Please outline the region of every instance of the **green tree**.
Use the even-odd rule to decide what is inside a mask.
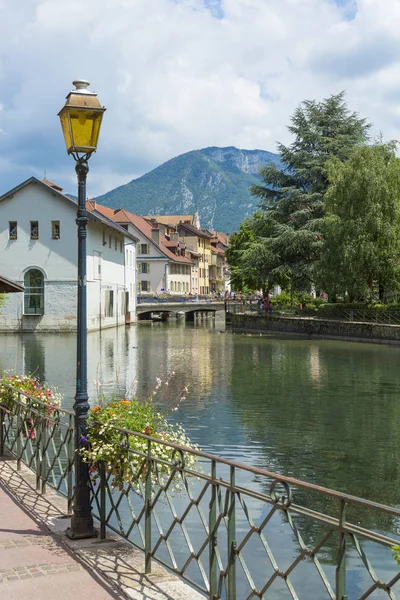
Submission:
[[[249,270],[243,258],[244,253],[256,242],[256,238],[252,223],[253,219],[249,218],[241,223],[239,232],[233,233],[230,237],[229,246],[226,251],[226,258],[230,266],[231,275],[230,279],[232,290],[242,291],[245,287],[255,291],[259,286],[259,280],[255,268]]]
[[[292,290],[301,291],[309,290],[314,280],[313,266],[320,257],[323,244],[324,198],[329,183],[326,168],[327,161],[334,156],[341,161],[346,161],[354,147],[366,142],[369,125],[355,113],[348,111],[343,92],[319,102],[306,100],[296,110],[288,128],[295,140],[288,146],[279,143],[278,148],[281,159],[281,165],[267,165],[261,170],[262,184],[252,186],[251,193],[261,199],[261,210],[268,235],[258,241],[267,247],[267,255],[276,257],[273,268],[273,279],[290,281]]]
[[[336,158],[328,162],[327,169],[330,185],[326,195],[326,218],[324,232],[325,238],[323,254],[318,266],[321,285],[330,289],[343,296],[347,294],[350,300],[372,299],[376,288],[381,302],[387,293],[398,289],[400,270],[400,160],[395,156],[396,145],[394,141],[386,144],[381,143],[354,149],[349,159],[345,164]]]

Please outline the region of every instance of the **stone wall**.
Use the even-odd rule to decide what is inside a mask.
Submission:
[[[349,322],[306,318],[271,316],[265,319],[252,315],[232,315],[230,322],[233,332],[278,332],[320,338],[338,338],[357,341],[368,341],[378,343],[400,343],[400,326],[369,323]]]

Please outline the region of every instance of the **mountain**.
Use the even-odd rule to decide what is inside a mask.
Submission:
[[[249,187],[259,181],[258,173],[261,167],[270,162],[279,163],[279,156],[270,152],[261,150],[244,150],[233,147],[211,147],[192,151],[173,158],[145,175],[96,198],[98,202],[112,208],[124,208],[140,215],[193,214],[198,209],[202,228],[210,228],[229,233],[238,230],[240,222],[246,217],[253,214],[257,207],[259,200],[250,194]]]

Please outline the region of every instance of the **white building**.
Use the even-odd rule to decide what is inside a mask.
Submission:
[[[47,180],[39,180],[33,177],[0,197],[0,262],[2,275],[24,286],[25,291],[7,296],[0,312],[0,331],[76,331],[77,313],[77,261],[78,247],[76,219],[77,205],[76,201],[63,194],[61,188]],[[94,205],[88,202],[87,257],[87,316],[88,330],[95,330],[120,325],[135,319],[136,309],[136,238],[120,226],[95,210]]]

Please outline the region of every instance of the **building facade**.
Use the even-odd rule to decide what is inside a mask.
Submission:
[[[153,217],[145,218],[123,209],[115,210],[97,204],[97,210],[116,222],[128,232],[138,238],[137,249],[137,297],[160,296],[167,294],[174,296],[181,296],[190,293],[190,282],[192,261],[185,254],[185,249],[173,240],[168,240],[163,234],[163,230],[158,222]]]
[[[188,223],[181,222],[177,224],[178,238],[180,242],[186,245],[188,252],[194,252],[197,258],[196,263],[197,272],[192,274],[192,293],[202,295],[209,295],[211,291],[209,275],[209,270],[212,263],[211,242],[213,235]],[[193,287],[194,282],[197,282],[197,288]]]
[[[76,218],[77,202],[63,194],[60,187],[47,180],[39,180],[33,177],[0,197],[0,259],[3,275],[24,287],[24,292],[7,296],[0,312],[0,331],[75,331],[77,326],[77,266],[78,250]],[[106,218],[88,202],[87,252],[86,256],[87,276],[87,318],[88,330],[95,330],[124,324],[129,318],[134,321],[136,313],[136,256],[135,247],[137,239],[115,223]],[[125,248],[129,248],[131,267],[125,265]]]

